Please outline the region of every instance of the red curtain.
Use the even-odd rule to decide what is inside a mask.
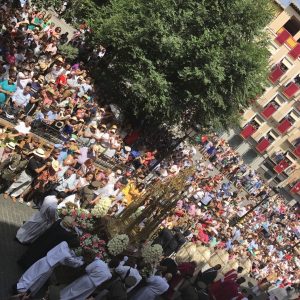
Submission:
[[[277,127],[278,131],[283,134],[283,133],[287,132],[287,131],[292,125],[292,124],[288,119],[284,119]]]
[[[283,28],[282,32],[278,34],[276,38],[275,39],[278,43],[282,45],[291,35],[287,30]]]
[[[290,98],[299,90],[299,86],[294,82],[290,83],[289,85],[285,87],[283,91],[284,95],[288,98]]]
[[[252,135],[256,130],[254,126],[252,124],[248,124],[248,126],[247,124],[241,132],[240,135],[245,139],[246,139]]]
[[[300,191],[300,181],[299,181],[292,187],[291,192],[294,193],[299,193]]]
[[[297,45],[291,50],[290,50],[288,54],[293,58],[296,59],[300,56],[300,45],[298,42]]]
[[[300,157],[300,145],[298,145],[295,150],[294,153],[296,156]]]
[[[276,66],[272,71],[269,76],[269,80],[273,83],[274,83],[280,79],[280,78],[284,73],[285,72],[281,69],[280,64]]]
[[[281,161],[274,167],[274,170],[279,174],[283,172],[287,167],[288,169],[289,164],[285,159]]]
[[[264,138],[257,144],[256,149],[258,152],[262,153],[267,149],[270,144],[270,141],[268,139]]]
[[[270,104],[260,113],[267,119],[277,110],[275,106],[272,104]]]

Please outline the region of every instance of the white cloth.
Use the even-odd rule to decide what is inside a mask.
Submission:
[[[146,286],[142,288],[133,296],[131,300],[154,300],[157,296],[161,295],[167,291],[169,287],[169,285],[166,280],[166,279],[160,276],[150,276],[147,280],[147,286]]]
[[[29,103],[31,96],[32,95],[28,94],[25,95],[23,90],[18,88],[17,89],[13,95],[12,96],[12,101],[18,105],[24,107]]]
[[[19,121],[19,122],[15,127],[15,131],[16,129],[19,133],[26,134],[30,133],[31,129],[31,126],[26,126],[25,122],[21,121]]]
[[[17,288],[18,292],[25,292],[30,289],[32,295],[35,295],[41,288],[51,275],[55,267],[60,264],[65,265],[76,268],[83,265],[83,261],[82,257],[77,257],[74,253],[68,246],[67,242],[63,241],[48,252],[46,256],[42,258],[32,265],[22,276],[17,284]]]
[[[82,276],[66,287],[60,291],[60,300],[85,300],[90,294],[94,292],[96,288],[104,282],[108,280],[112,277],[111,273],[106,263],[96,258],[93,262],[86,267],[86,275]]]
[[[136,280],[136,284],[133,286],[127,289],[127,292],[130,292],[142,279],[142,278],[138,270],[129,266],[124,266],[126,260],[124,260],[120,262],[119,266],[115,268],[115,272],[124,280],[126,276],[129,269],[131,269],[130,270],[127,277],[130,276],[134,277]]]
[[[12,196],[13,197],[17,197],[21,195],[30,185],[33,180],[32,177],[27,174],[24,170],[17,179],[9,188],[6,192]]]
[[[66,207],[66,203],[70,202],[77,205],[80,209],[80,199],[76,197],[76,194],[73,194],[67,197],[61,202],[59,204],[57,208],[60,209]]]
[[[58,218],[57,213],[57,208],[58,200],[55,195],[46,196],[41,207],[39,211],[32,216],[26,223],[21,226],[17,232],[16,237],[21,243],[32,243],[50,227]]]

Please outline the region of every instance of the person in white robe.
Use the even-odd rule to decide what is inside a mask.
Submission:
[[[128,259],[128,258],[126,255],[123,260],[120,262],[119,266],[115,268],[115,271],[120,277],[123,281],[128,277],[133,277],[136,279],[136,283],[134,285],[127,289],[127,292],[130,292],[142,279],[142,278],[139,272],[136,268],[136,265],[134,265],[131,263],[127,263]]]
[[[131,300],[154,300],[156,297],[161,295],[167,291],[169,287],[168,281],[173,277],[170,273],[167,273],[164,278],[158,275],[153,275],[151,276],[146,280],[147,284],[146,286],[137,291],[137,293],[133,295],[130,299]]]
[[[86,274],[82,276],[64,288],[60,292],[60,300],[82,300],[88,298],[95,290],[99,286],[104,282],[110,279],[112,275],[108,266],[105,262],[101,260],[96,258],[93,262],[88,265],[85,270]]]
[[[42,258],[32,265],[21,277],[17,284],[17,292],[22,293],[30,291],[32,297],[33,297],[42,287],[49,278],[54,270],[55,267],[59,265],[64,265],[76,268],[82,266],[84,262],[82,257],[77,257],[74,252],[68,245],[67,242],[63,241],[48,252],[46,256]]]
[[[58,220],[58,216],[57,211],[58,202],[64,197],[64,193],[60,193],[56,196],[52,195],[45,197],[42,205],[39,211],[34,214],[28,221],[21,226],[17,232],[16,236],[17,240],[21,243],[32,243],[48,229],[54,222]]]

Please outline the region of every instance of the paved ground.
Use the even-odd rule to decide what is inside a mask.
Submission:
[[[15,262],[21,255],[24,251],[25,247],[21,245],[17,242],[14,239],[17,229],[22,225],[23,221],[27,220],[35,211],[25,205],[17,203],[14,204],[11,200],[4,200],[1,194],[0,199],[0,268],[0,300],[6,300],[10,294],[11,288],[13,284],[17,282],[17,280],[22,273],[22,271]]]

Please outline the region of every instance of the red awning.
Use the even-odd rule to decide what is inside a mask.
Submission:
[[[282,30],[277,36],[275,39],[279,44],[283,44],[290,36],[291,38],[291,35],[286,29],[282,28]]]
[[[269,76],[269,80],[273,83],[274,83],[279,80],[281,76],[285,73],[281,68],[280,64],[276,66],[272,71]]]
[[[291,98],[299,89],[299,85],[294,82],[292,82],[285,87],[283,91],[284,95],[288,98]]]
[[[300,45],[298,42],[297,45],[291,50],[290,50],[288,54],[293,58],[296,59],[300,56]]]
[[[279,174],[283,172],[287,167],[288,169],[289,163],[284,159],[278,163],[274,168],[275,171]]]
[[[288,119],[284,119],[277,127],[278,131],[283,134],[283,133],[287,132],[287,131],[291,126],[292,128],[292,124]]]
[[[260,113],[267,119],[277,110],[275,106],[272,104],[270,104]]]
[[[247,124],[249,125],[246,125],[243,129],[240,134],[244,139],[246,139],[252,135],[256,130],[254,126],[251,124]]]
[[[300,181],[299,181],[292,187],[291,192],[294,193],[299,193],[300,191]]]
[[[296,148],[294,152],[295,155],[299,157],[300,157],[300,143]]]
[[[257,144],[256,149],[258,152],[262,153],[267,149],[270,144],[270,141],[268,139],[264,138]]]

